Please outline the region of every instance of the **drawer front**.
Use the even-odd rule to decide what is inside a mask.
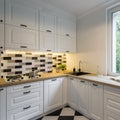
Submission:
[[[12,86],[7,88],[7,94],[14,93],[15,91],[15,93],[20,91],[29,90],[34,88],[38,88],[43,87],[43,81],[39,82],[34,82],[25,84]]]
[[[43,113],[43,105],[42,104],[34,105],[33,105],[29,104],[31,105],[26,105],[16,109],[11,110],[7,112],[7,120],[27,120],[38,115],[39,115]]]
[[[13,109],[19,107],[23,105],[25,105],[29,103],[34,103],[32,104],[41,103],[39,102],[43,101],[43,87],[38,88],[29,90],[27,90],[23,91],[10,94],[7,95],[7,108],[8,110]]]

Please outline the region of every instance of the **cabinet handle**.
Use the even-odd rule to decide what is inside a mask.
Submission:
[[[19,25],[22,27],[27,27],[27,25],[21,24]]]
[[[85,83],[85,81],[83,80],[79,81],[82,83]]]
[[[28,92],[23,92],[24,95],[28,94],[32,91],[26,91]]]
[[[70,35],[71,34],[67,34],[65,35],[69,37]]]
[[[5,89],[1,88],[0,87],[0,91],[3,91]]]
[[[24,88],[28,88],[32,86],[30,85],[26,86],[22,87]]]
[[[1,18],[0,22],[3,23],[3,20]]]
[[[25,110],[31,108],[31,106],[27,106],[29,107],[24,107],[23,110]]]
[[[20,48],[27,48],[27,46],[20,46]]]
[[[98,85],[94,83],[93,82],[93,86],[96,86],[97,88]]]
[[[51,52],[51,50],[46,50],[47,52]]]
[[[56,81],[56,79],[52,79],[51,81]]]
[[[2,45],[1,47],[0,45],[0,49],[3,49]]]
[[[53,31],[49,30],[47,30],[45,31],[51,33]]]
[[[66,51],[68,53],[71,51]]]

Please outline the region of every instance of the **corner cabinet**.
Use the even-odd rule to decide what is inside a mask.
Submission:
[[[6,112],[6,88],[1,88],[0,86],[0,120],[6,120],[7,113]]]
[[[0,23],[4,23],[4,0],[0,0]]]
[[[62,105],[62,82],[61,78],[52,78],[54,79],[45,80],[44,83],[44,112],[47,112]]]
[[[4,24],[0,24],[0,51],[4,49]]]

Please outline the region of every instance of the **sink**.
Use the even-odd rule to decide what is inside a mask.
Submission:
[[[68,74],[78,76],[82,75],[89,74],[91,73],[83,72],[73,72]]]

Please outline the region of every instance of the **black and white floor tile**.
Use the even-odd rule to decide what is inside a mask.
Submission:
[[[56,111],[41,118],[37,119],[38,120],[90,120],[84,116],[80,113],[74,110],[68,106],[67,106],[62,109],[60,109]]]

